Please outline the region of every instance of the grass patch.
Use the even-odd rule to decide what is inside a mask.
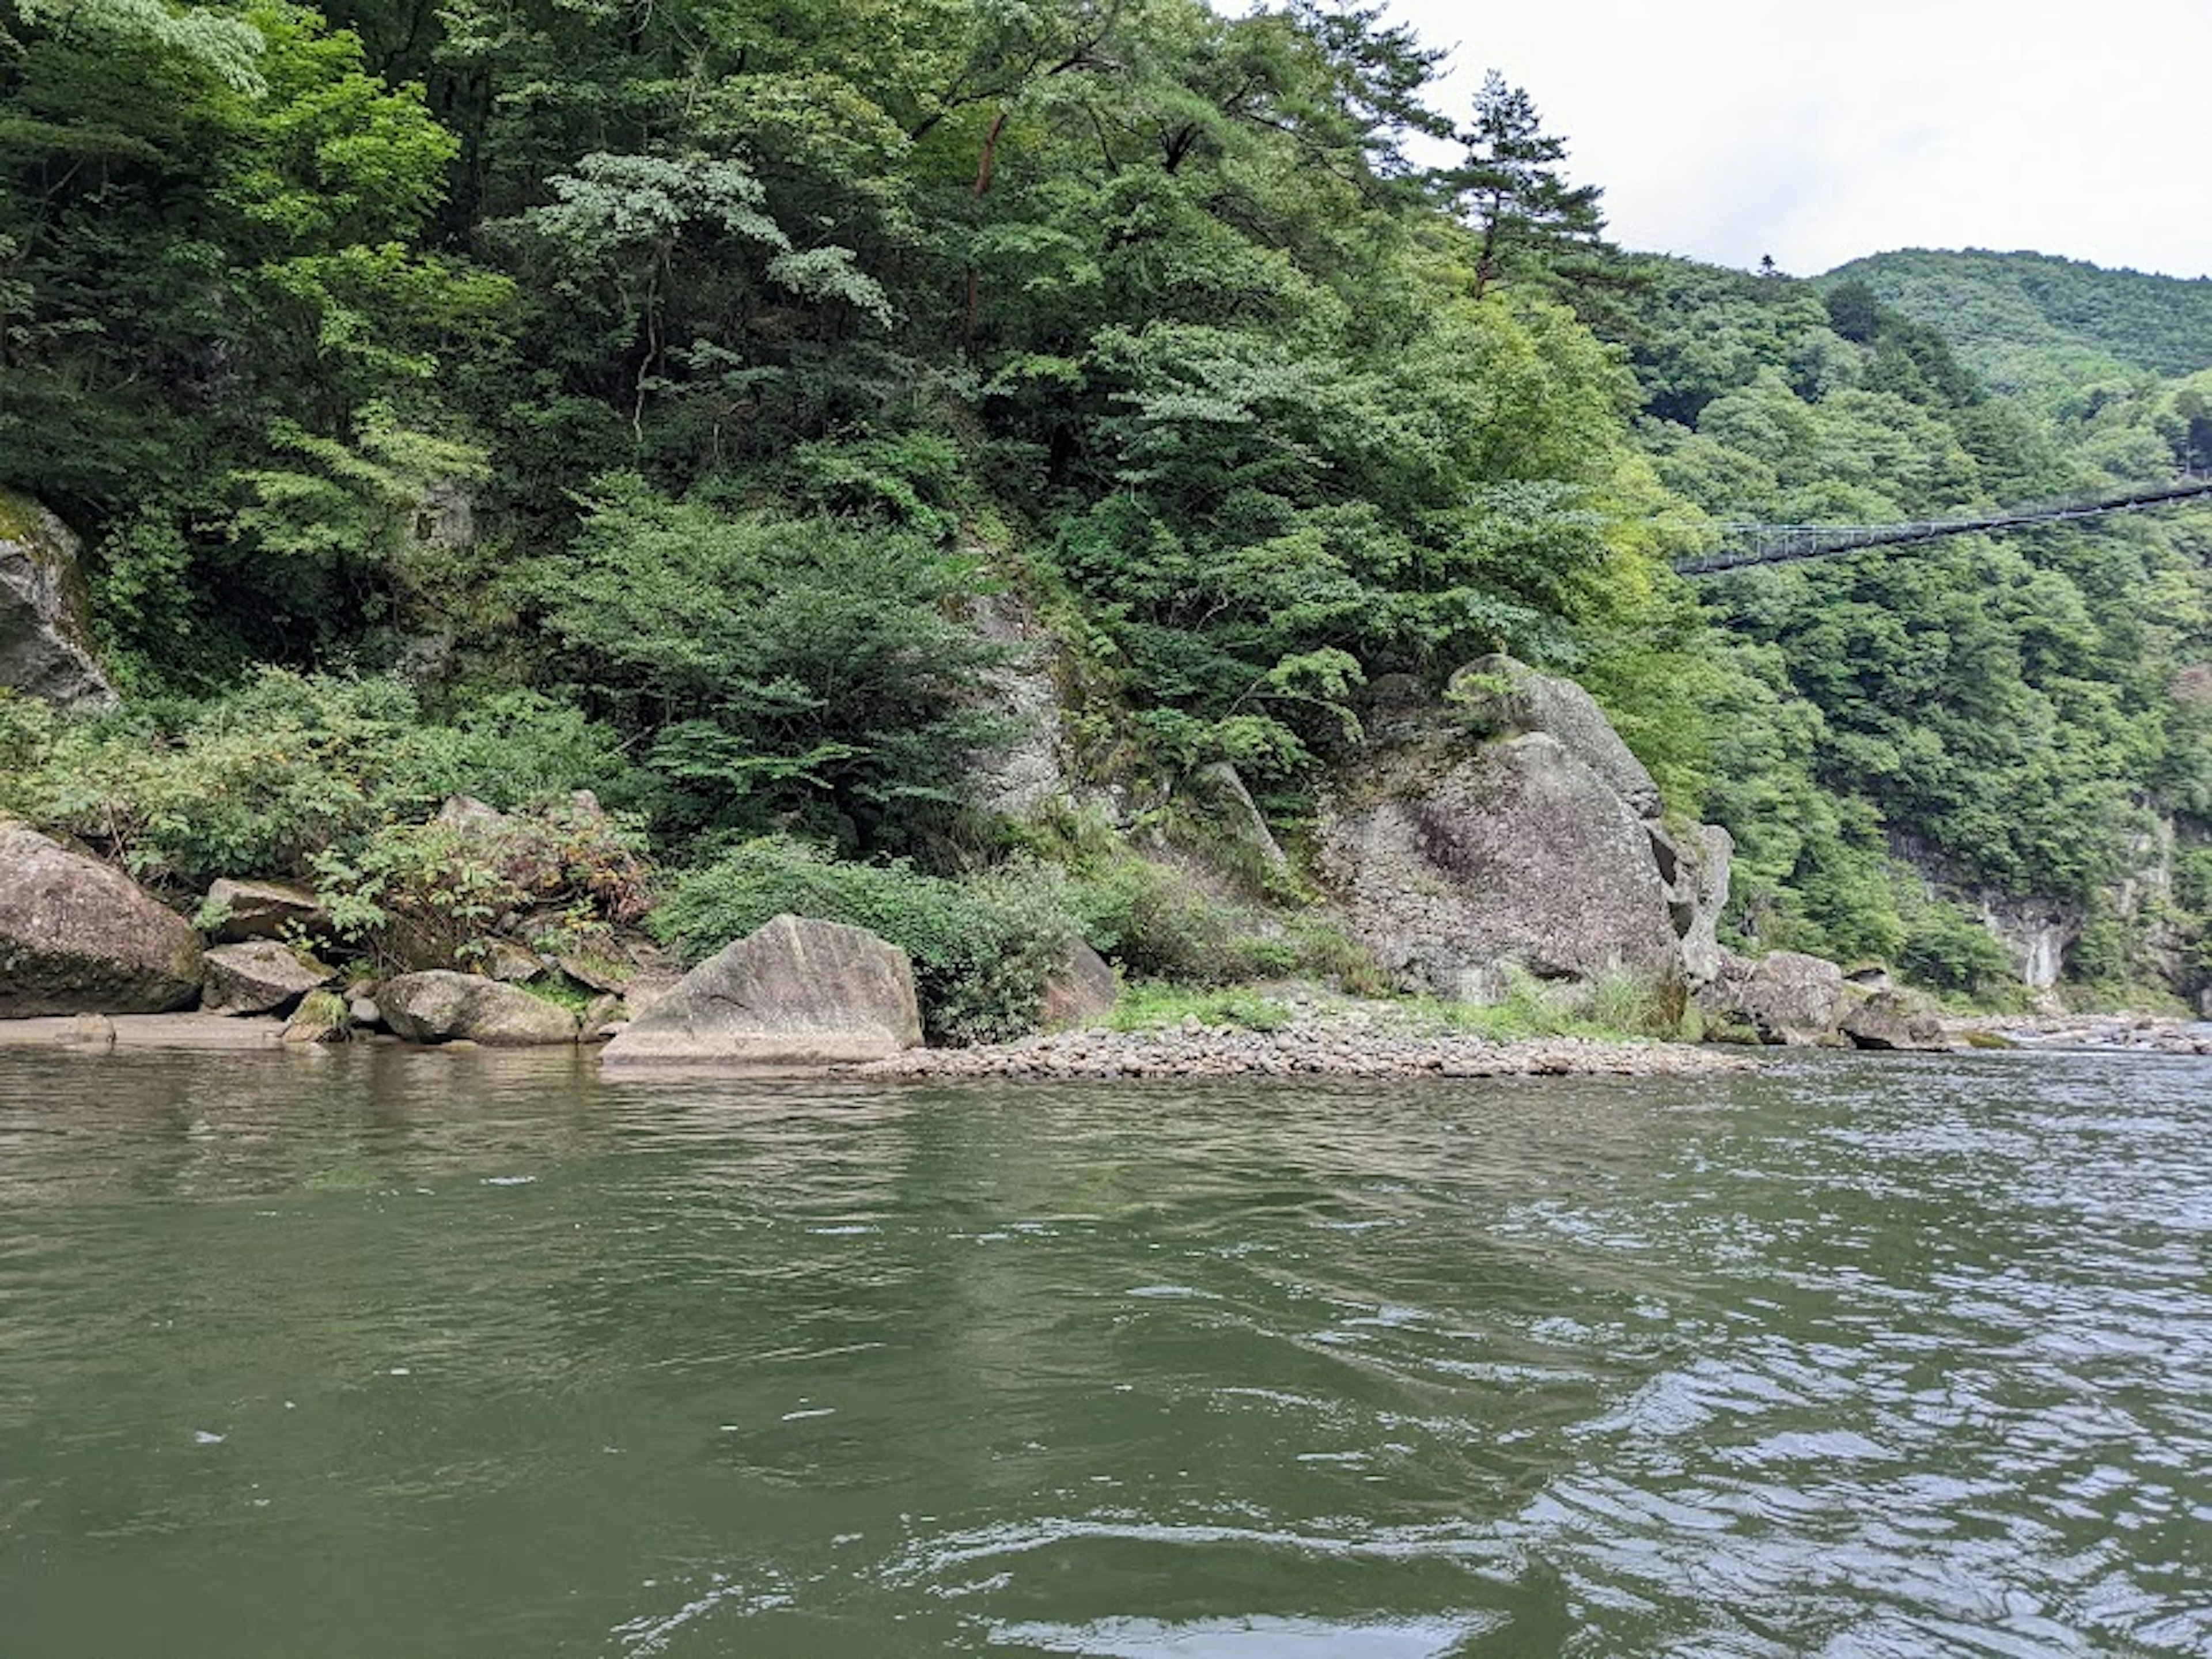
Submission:
[[[1111,1029],[1121,1031],[1155,1030],[1181,1026],[1194,1017],[1204,1027],[1268,1032],[1284,1030],[1296,1020],[1297,1013],[1287,1003],[1249,989],[1191,988],[1156,981],[1143,981],[1129,986],[1108,1020]]]

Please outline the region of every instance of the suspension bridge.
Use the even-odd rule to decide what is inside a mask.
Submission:
[[[1717,551],[1676,560],[1674,569],[1686,576],[1712,574],[1750,568],[1821,559],[1870,548],[1910,546],[1967,533],[1986,533],[2091,519],[2212,497],[2212,475],[2187,475],[2160,483],[2008,508],[1996,513],[1881,525],[1838,525],[1730,523],[1718,525],[1724,544]]]

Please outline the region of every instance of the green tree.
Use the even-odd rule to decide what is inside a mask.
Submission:
[[[1566,155],[1565,141],[1542,131],[1538,112],[1528,94],[1492,70],[1474,99],[1473,123],[1458,134],[1463,154],[1458,164],[1437,174],[1437,186],[1478,236],[1474,288],[1478,297],[1519,267],[1554,264],[1565,255],[1604,250],[1600,188],[1570,185],[1559,168]]]

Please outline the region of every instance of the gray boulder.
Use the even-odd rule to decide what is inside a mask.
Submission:
[[[1853,1046],[1865,1049],[1898,1051],[1945,1051],[1952,1046],[1936,1012],[1924,1003],[1887,986],[1867,994],[1848,994],[1851,1000],[1839,1019],[1839,1030]]]
[[[1051,1032],[1096,1024],[1110,1014],[1119,1001],[1121,988],[1112,967],[1088,944],[1078,939],[1071,949],[1065,964],[1045,982],[1041,1018],[1042,1028]]]
[[[1445,696],[1484,736],[1505,737],[1538,733],[1550,736],[1601,778],[1641,817],[1656,819],[1661,810],[1660,791],[1651,775],[1622,741],[1590,693],[1571,680],[1541,674],[1508,655],[1491,654],[1468,665],[1453,676]]]
[[[1451,997],[1480,999],[1494,994],[1498,964],[1511,961],[1540,977],[1583,979],[1621,969],[1663,986],[1681,984],[1682,957],[1651,836],[1640,811],[1559,738],[1540,731],[1492,743],[1407,741],[1384,746],[1323,799],[1316,827],[1317,867],[1340,900],[1350,931],[1400,982]]]
[[[1839,1042],[1838,1027],[1845,1000],[1844,975],[1836,963],[1801,953],[1778,951],[1754,960],[1723,951],[1718,975],[1698,994],[1698,1006],[1708,1022],[1708,1034],[1718,1040],[1749,1041],[1786,1046],[1832,1046]]]
[[[401,975],[383,984],[375,1004],[388,1029],[409,1041],[430,1043],[462,1039],[489,1046],[541,1046],[574,1043],[578,1035],[577,1020],[569,1012],[516,988],[483,976],[446,970],[431,970]]]
[[[116,699],[93,653],[78,565],[79,541],[52,513],[26,496],[0,489],[0,684],[70,710],[108,706]]]
[[[166,1012],[191,1004],[198,994],[203,971],[199,935],[187,922],[146,894],[121,872],[19,825],[0,825],[0,1017]]]
[[[921,1030],[910,964],[903,952],[864,929],[781,915],[695,969],[612,1039],[603,1052],[607,1065],[701,1062],[766,1066],[810,1066],[879,1060],[921,1043]]]
[[[227,942],[279,939],[294,931],[313,933],[328,931],[328,915],[314,892],[289,882],[219,879],[210,884],[204,903],[222,916],[216,929],[218,938]]]
[[[336,975],[327,965],[304,957],[274,939],[215,946],[205,953],[202,1006],[207,1012],[235,1016],[286,1012],[308,993],[329,982]]]

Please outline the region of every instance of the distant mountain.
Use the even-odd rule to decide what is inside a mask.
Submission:
[[[1818,279],[1826,291],[1856,279],[1908,317],[1939,327],[1969,364],[1998,391],[2034,392],[2143,373],[2176,378],[2212,367],[2212,279],[2187,280],[2098,266],[2039,253],[1907,250],[1854,260]]]

